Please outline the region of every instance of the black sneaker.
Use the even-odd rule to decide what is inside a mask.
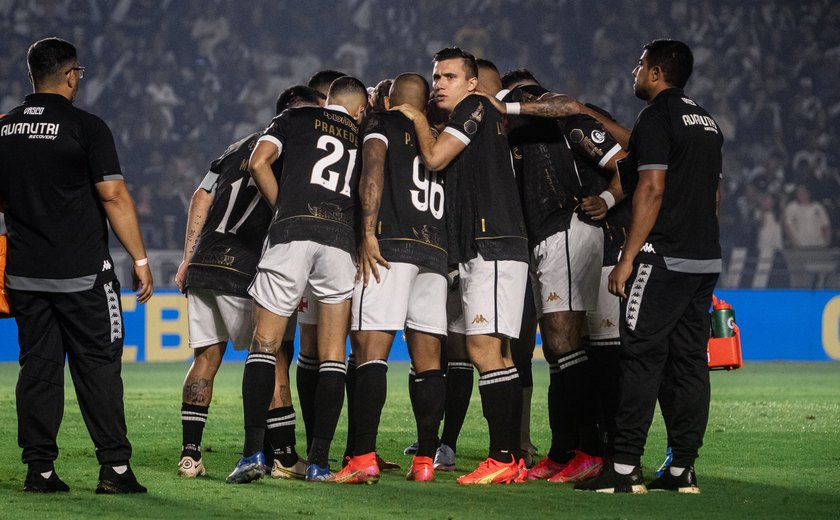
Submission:
[[[65,492],[69,492],[70,489],[68,485],[60,479],[54,469],[50,470],[50,474],[46,479],[40,472],[29,470],[25,478],[23,491],[28,492],[42,493]]]
[[[687,467],[678,477],[671,474],[670,470],[666,470],[662,475],[650,483],[647,488],[652,491],[676,491],[680,493],[699,494],[701,489],[698,486],[695,472],[693,467]]]
[[[146,493],[148,489],[139,484],[130,466],[128,466],[126,471],[122,474],[118,474],[111,465],[103,465],[100,469],[99,480],[95,492],[98,494],[116,494],[139,493]]]
[[[602,471],[597,477],[581,482],[575,483],[574,490],[593,491],[607,493],[627,493],[640,494],[648,492],[643,481],[642,473],[639,467],[635,467],[631,473],[627,475],[623,475],[616,472],[612,464],[607,464]]]

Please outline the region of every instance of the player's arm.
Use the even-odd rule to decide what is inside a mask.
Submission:
[[[214,199],[211,191],[204,185],[212,180],[210,190],[216,179],[210,179],[211,176],[218,177],[217,173],[209,172],[204,181],[193,193],[188,211],[187,226],[186,225],[184,248],[182,260],[175,277],[176,285],[183,293],[185,289],[184,284],[188,267],[194,252],[198,238],[203,230],[209,211]]]
[[[505,103],[492,96],[479,92],[475,92],[489,100],[500,113],[511,115],[524,115],[549,118],[567,117],[580,114],[585,106],[568,95],[548,92],[537,98],[523,94],[523,101]]]
[[[272,208],[276,207],[275,206],[279,190],[278,185],[271,166],[280,157],[280,148],[272,141],[261,139],[250,156],[248,167],[251,175],[261,195]]]
[[[399,111],[412,121],[418,138],[418,145],[421,157],[427,169],[431,171],[439,171],[445,168],[468,146],[456,137],[444,131],[436,138],[424,114],[411,105],[404,104],[390,109]]]
[[[590,116],[601,124],[604,128],[621,146],[624,150],[628,150],[631,130],[621,125],[607,115],[584,104],[580,104],[580,113]]]
[[[614,159],[612,159],[607,163],[612,165],[604,167],[604,170],[612,172],[609,185],[605,191],[598,195],[584,197],[582,201],[581,208],[586,214],[594,220],[600,220],[606,217],[608,211],[617,204],[622,201],[625,197],[621,184],[619,172]],[[626,153],[622,150],[616,155],[620,155],[619,159],[626,157]]]
[[[609,291],[614,295],[626,298],[624,286],[632,271],[633,262],[638,253],[643,246],[655,224],[660,211],[665,187],[666,170],[660,169],[652,169],[641,172],[640,178],[632,199],[632,214],[629,232],[619,260],[609,276]]]
[[[379,284],[381,280],[377,265],[382,265],[390,270],[390,265],[381,255],[376,234],[376,227],[384,184],[384,175],[387,146],[385,142],[377,138],[370,138],[365,140],[363,147],[363,169],[359,185],[362,233],[359,251],[359,264],[357,278],[361,278],[367,287],[371,273]]]
[[[127,252],[134,260],[132,270],[132,290],[136,291],[136,298],[141,303],[148,301],[153,292],[153,279],[142,237],[133,201],[124,182],[120,180],[107,180],[95,184],[96,188],[112,230]]]

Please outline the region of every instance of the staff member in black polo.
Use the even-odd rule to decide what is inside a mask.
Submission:
[[[16,390],[19,439],[23,462],[29,466],[23,490],[37,492],[69,491],[69,487],[57,476],[53,464],[58,455],[56,440],[64,409],[64,361],[67,356],[83,419],[92,438],[101,468],[96,493],[131,493],[147,491],[137,481],[129,465],[131,446],[126,436],[121,369],[123,334],[120,288],[109,253],[107,221],[134,261],[132,286],[142,304],[152,296],[153,282],[132,199],[125,186],[111,131],[101,119],[71,105],[84,73],[73,45],[56,37],[35,42],[28,51],[29,76],[35,91],[0,121],[0,209],[4,211],[8,228],[8,250],[6,282],[19,331],[21,369]]]
[[[595,479],[577,484],[576,489],[610,492],[646,492],[641,473],[641,459],[660,387],[668,394],[661,402],[674,457],[670,469],[649,485],[647,489],[699,493],[693,465],[702,443],[708,419],[710,392],[706,347],[709,335],[709,306],[721,267],[718,214],[723,138],[714,119],[682,91],[693,70],[692,52],[682,41],[656,40],[646,45],[634,72],[634,94],[649,104],[639,115],[630,138],[626,171],[638,179],[633,198],[630,230],[620,260],[609,276],[609,290],[622,298],[620,328],[622,347],[620,387],[621,395],[617,413],[614,463]]]

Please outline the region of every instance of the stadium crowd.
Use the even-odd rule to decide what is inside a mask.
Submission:
[[[349,72],[370,85],[404,70],[428,71],[430,52],[452,43],[495,62],[502,70],[526,66],[551,88],[604,107],[625,126],[631,126],[641,106],[632,98],[630,70],[636,49],[624,43],[644,41],[649,34],[670,35],[685,40],[695,51],[697,73],[690,92],[717,116],[726,139],[722,217],[724,259],[733,247],[795,248],[797,228],[784,226],[785,207],[795,199],[798,185],[805,185],[833,223],[837,223],[840,197],[840,92],[832,84],[840,74],[840,5],[830,0],[747,2],[732,0],[609,2],[526,0],[507,2],[487,0],[417,2],[410,8],[385,0],[355,0],[344,2],[254,2],[246,9],[228,9],[223,2],[129,0],[84,2],[7,0],[0,2],[0,22],[6,51],[0,55],[0,113],[17,105],[30,90],[19,58],[35,38],[66,33],[86,48],[87,75],[77,106],[95,108],[116,131],[118,151],[135,195],[147,245],[154,249],[180,249],[190,193],[210,162],[230,142],[266,125],[273,100],[284,87],[305,81],[316,69],[333,68]],[[321,28],[324,11],[343,23]],[[836,246],[840,226],[834,225],[828,240]]]

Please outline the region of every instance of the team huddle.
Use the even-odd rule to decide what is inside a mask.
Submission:
[[[700,443],[685,445],[678,422],[682,415],[681,381],[664,380],[639,402],[625,390],[620,358],[624,332],[641,338],[655,317],[642,305],[642,296],[657,295],[658,269],[712,274],[715,251],[686,256],[669,240],[655,241],[664,222],[646,230],[632,197],[662,170],[672,170],[681,157],[632,152],[653,123],[628,131],[601,109],[546,90],[526,68],[501,75],[494,65],[454,47],[436,52],[431,86],[421,74],[404,73],[369,90],[358,79],[328,70],[281,93],[270,125],[231,145],[212,166],[191,200],[183,260],[175,280],[188,297],[190,342],[196,356],[184,383],[182,408],[183,444],[178,473],[188,478],[205,474],[200,445],[212,398],[213,382],[228,343],[248,351],[242,386],[245,436],[242,455],[226,482],[247,483],[265,476],[350,484],[378,482],[381,471],[399,468],[376,454],[376,437],[386,396],[387,360],[395,335],[404,333],[411,359],[410,394],[418,437],[405,453],[414,455],[406,480],[432,481],[436,471],[454,471],[458,440],[477,370],[482,409],[489,431],[489,454],[479,467],[457,479],[458,484],[524,483],[531,479],[575,484],[578,489],[642,492],[643,486],[634,448],[644,437],[624,435],[630,417],[645,435],[658,396],[676,458],[648,488],[697,492],[693,464]],[[548,405],[551,446],[540,461],[530,440],[531,364],[537,322],[550,374]],[[688,112],[712,119],[682,92],[653,41],[633,75],[659,70]],[[305,456],[296,450],[296,418],[289,378],[296,327],[301,332],[295,385],[306,435]],[[349,425],[342,469],[330,469],[330,449],[347,392]],[[705,209],[717,186],[717,178],[695,185]],[[636,245],[630,222],[651,239]],[[709,135],[709,148],[720,147],[720,134]],[[634,268],[635,251],[648,255]],[[672,257],[693,259],[676,268]],[[349,334],[352,351],[348,360],[344,345]],[[646,84],[636,77],[637,96]]]

